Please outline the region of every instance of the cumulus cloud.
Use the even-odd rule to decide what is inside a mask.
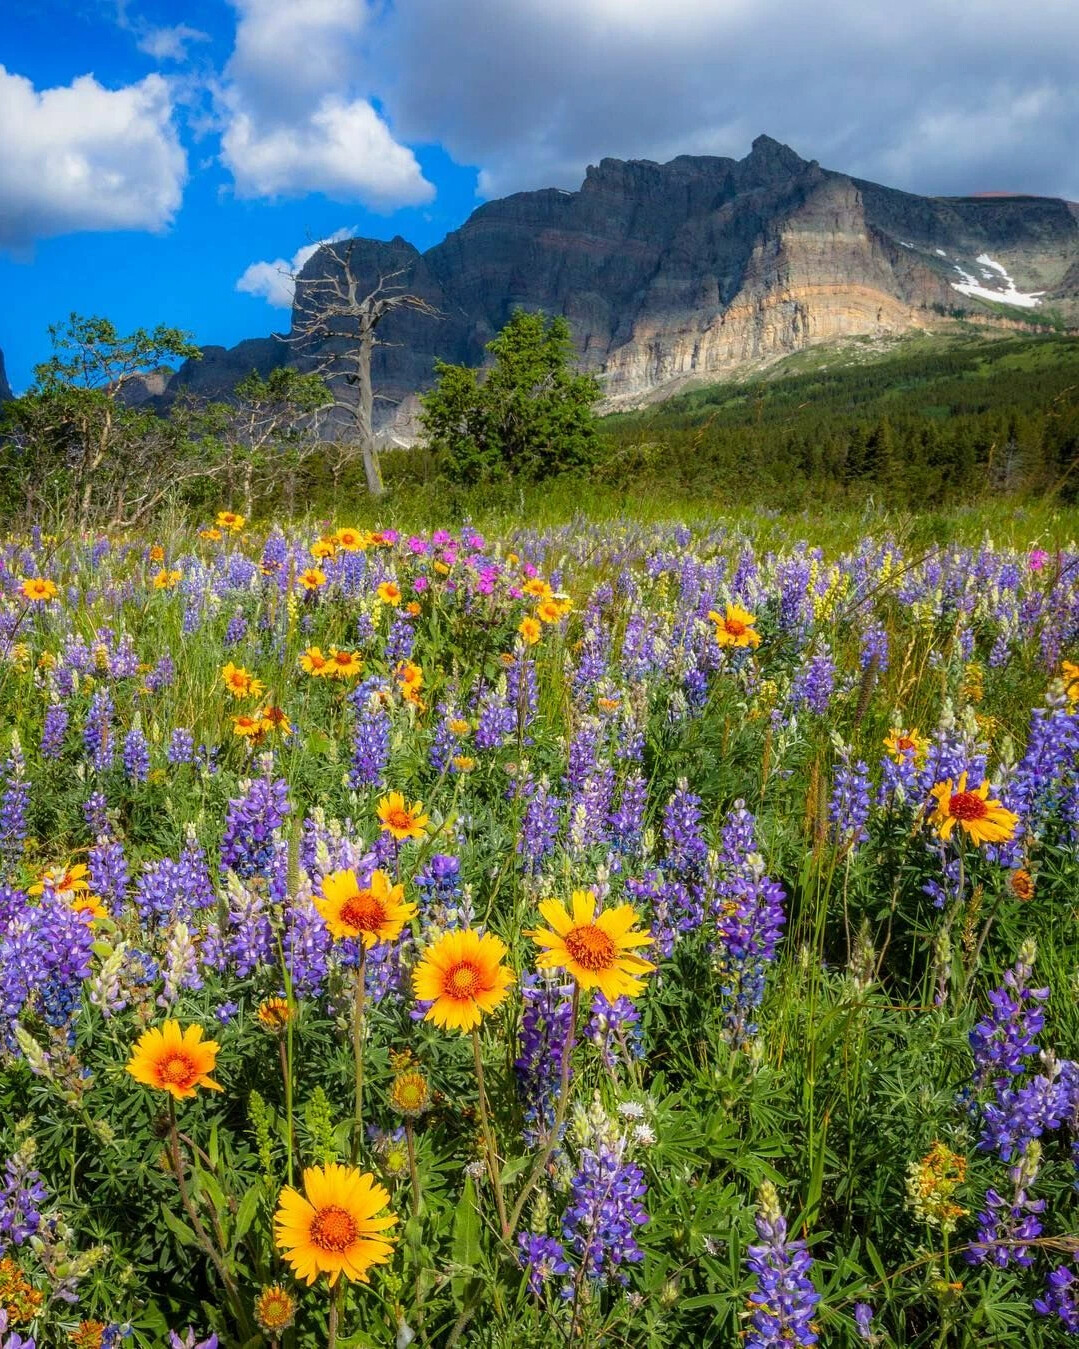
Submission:
[[[110,91],[88,74],[74,80],[71,85],[38,91],[27,78],[9,72],[0,64],[0,247],[16,252],[27,250],[36,239],[74,232],[125,229],[158,231],[167,227],[180,205],[188,166],[172,118],[173,108],[167,81],[155,74],[135,84]]]
[[[210,41],[209,34],[182,24],[172,26],[160,27],[150,27],[143,31],[137,42],[138,49],[158,61],[184,62],[187,57],[188,44]]]
[[[784,0],[589,0],[413,0],[393,6],[371,31],[367,60],[380,79],[374,90],[392,117],[396,135],[410,143],[439,139],[458,162],[479,165],[484,196],[545,185],[575,188],[587,165],[606,155],[664,160],[680,153],[744,155],[755,135],[764,131],[827,165],[919,192],[959,193],[1000,188],[1079,196],[1079,88],[1073,76],[1079,47],[1079,7],[1071,0],[1035,0],[1033,11],[1010,0],[967,0],[963,5],[914,0],[899,8],[846,0],[805,7]]]
[[[235,290],[262,297],[273,307],[291,309],[295,291],[295,277],[307,261],[322,244],[335,242],[355,236],[355,228],[348,227],[339,230],[323,239],[304,245],[295,252],[290,260],[279,258],[272,261],[261,261],[250,264],[236,282]]]
[[[412,151],[398,140],[371,100],[364,53],[369,17],[367,0],[306,0],[302,7],[293,0],[231,0],[238,14],[235,45],[218,98],[223,122],[222,159],[233,175],[237,195],[244,197],[297,196],[319,191],[339,201],[360,201],[378,210],[428,202],[434,194]]]

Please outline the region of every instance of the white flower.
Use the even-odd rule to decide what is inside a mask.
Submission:
[[[653,1145],[656,1141],[656,1133],[648,1123],[637,1123],[632,1132],[633,1141],[637,1146],[646,1147]]]
[[[619,1114],[624,1118],[631,1119],[643,1119],[645,1112],[644,1106],[641,1102],[635,1101],[625,1101],[619,1104],[618,1109]]]

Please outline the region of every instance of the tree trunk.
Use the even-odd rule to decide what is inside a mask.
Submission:
[[[371,377],[371,363],[374,340],[373,329],[365,325],[360,338],[360,345],[357,357],[357,385],[356,424],[362,455],[367,486],[370,494],[377,498],[385,494],[373,432],[373,393]]]

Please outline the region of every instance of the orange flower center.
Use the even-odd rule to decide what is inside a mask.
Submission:
[[[592,923],[575,927],[567,933],[564,939],[566,947],[572,957],[579,965],[591,971],[595,971],[609,967],[615,954],[615,945],[612,938]]]
[[[955,818],[961,821],[968,821],[982,819],[988,814],[988,808],[985,801],[975,793],[969,792],[954,793],[950,798],[949,812]]]
[[[158,1067],[158,1076],[162,1086],[171,1085],[186,1087],[192,1085],[198,1075],[194,1062],[188,1054],[183,1052],[174,1052],[161,1061]]]
[[[270,1289],[259,1297],[257,1311],[264,1329],[286,1328],[291,1324],[294,1312],[292,1301],[288,1294],[282,1290]]]
[[[727,617],[724,622],[725,630],[730,634],[734,636],[740,636],[745,634],[747,625],[741,620],[731,617]]]
[[[345,901],[340,912],[341,921],[363,932],[377,932],[386,920],[386,911],[382,902],[370,891],[363,891]]]
[[[386,822],[391,829],[405,831],[411,829],[413,825],[413,820],[411,815],[406,809],[395,808],[388,811],[386,815]]]
[[[357,1239],[357,1226],[351,1215],[344,1209],[336,1205],[327,1205],[317,1211],[311,1223],[309,1235],[312,1242],[322,1250],[338,1253],[344,1251]]]
[[[470,963],[461,963],[451,969],[447,974],[445,982],[446,990],[451,997],[466,999],[474,996],[480,986],[480,975],[476,967]]]
[[[910,736],[901,736],[896,740],[897,748],[903,751],[908,751],[916,748],[915,742]]]

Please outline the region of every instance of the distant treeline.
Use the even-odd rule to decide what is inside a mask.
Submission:
[[[728,494],[739,501],[756,500],[778,506],[866,497],[907,505],[940,505],[979,499],[987,493],[1056,494],[1063,500],[1079,500],[1079,338],[1020,337],[945,345],[927,337],[924,350],[899,352],[884,358],[696,390],[640,412],[609,417],[600,424],[604,453],[596,472],[606,480],[656,481],[669,489]]]

